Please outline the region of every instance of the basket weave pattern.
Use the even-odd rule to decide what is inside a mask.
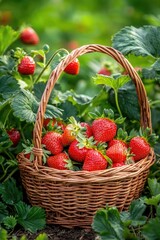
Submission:
[[[133,199],[135,199],[139,197],[144,187],[150,167],[154,161],[154,152],[152,149],[149,156],[136,163],[115,168],[92,172],[82,171],[60,170],[47,167],[42,165],[42,154],[41,143],[42,129],[45,111],[52,90],[56,82],[66,66],[76,58],[87,53],[98,52],[106,54],[110,56],[118,62],[128,73],[135,84],[141,113],[140,123],[144,128],[148,127],[152,128],[151,123],[150,109],[144,86],[138,74],[125,57],[119,52],[113,48],[96,44],[91,44],[80,47],[74,50],[62,60],[52,73],[44,91],[38,111],[33,133],[33,140],[34,146],[33,151],[35,158],[34,162],[31,163],[28,159],[25,158],[23,152],[18,155],[19,168],[22,182],[27,194],[29,200],[32,205],[37,205],[43,207],[46,211],[48,224],[59,224],[66,227],[73,227],[77,226],[85,228],[90,227],[95,213],[99,208],[103,207],[107,204],[110,206],[117,206],[118,210],[123,210],[127,209]]]

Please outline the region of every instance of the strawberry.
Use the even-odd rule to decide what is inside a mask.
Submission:
[[[63,132],[65,128],[65,123],[63,121],[54,119],[46,118],[48,119],[44,119],[43,126],[43,127],[47,129],[47,126],[48,128],[50,124],[52,128],[53,126],[53,128],[57,126],[58,127],[60,127]]]
[[[20,132],[17,130],[13,128],[9,130],[7,130],[7,133],[9,137],[12,142],[14,147],[17,146],[18,142],[19,144],[20,138]]]
[[[71,159],[72,159],[79,162],[83,162],[85,158],[86,154],[88,150],[86,147],[80,147],[79,142],[75,139],[70,145],[68,151],[68,153]]]
[[[39,42],[39,37],[33,28],[29,27],[28,27],[24,29],[23,30],[20,35],[20,38],[22,42],[26,44],[37,45]]]
[[[30,75],[34,74],[35,69],[36,67],[35,62],[33,58],[29,56],[24,56],[21,60],[21,61],[18,66],[18,72],[21,74],[26,75]]]
[[[103,118],[98,118],[93,121],[92,124],[92,129],[93,135],[96,141],[99,142],[107,142],[112,140],[115,136],[117,131],[117,127],[116,123],[112,120],[108,118],[102,117]]]
[[[73,166],[71,160],[70,160],[68,155],[64,152],[62,152],[53,156],[48,157],[47,160],[47,164],[49,167],[61,170],[65,170],[69,169],[72,170],[73,168]]]
[[[42,144],[44,144],[46,149],[50,151],[53,155],[55,155],[62,152],[63,150],[62,139],[62,135],[59,133],[54,131],[50,131],[46,133],[42,138]]]
[[[119,167],[125,165],[125,163],[123,162],[119,162],[121,163],[113,163],[112,167],[115,168],[115,167]]]
[[[62,142],[64,146],[67,146],[71,144],[71,142],[73,142],[76,138],[78,134],[83,132],[83,127],[79,124],[81,123],[78,123],[74,117],[70,117],[69,122],[66,126],[62,135]]]
[[[92,136],[93,135],[91,126],[87,123],[85,122],[81,122],[80,125],[86,129],[85,132],[86,137],[88,137],[88,138]]]
[[[122,144],[124,147],[128,147],[127,143],[124,141],[120,139],[112,139],[110,142],[109,140],[108,147],[110,147],[118,143]]]
[[[68,65],[64,70],[65,73],[73,75],[77,75],[79,72],[80,64],[78,59],[77,58],[74,60],[69,64]]]
[[[113,163],[124,163],[126,161],[127,157],[127,148],[122,145],[121,143],[118,143],[110,147],[106,150],[106,155],[111,159]]]
[[[87,151],[86,155],[82,168],[82,170],[90,171],[101,170],[105,170],[107,167],[108,163],[104,156],[98,151],[95,149],[91,149]]]
[[[98,75],[99,74],[110,76],[111,75],[111,71],[106,68],[107,67],[103,67],[98,71]]]
[[[134,137],[130,140],[129,147],[131,149],[131,153],[133,154],[134,161],[137,161],[144,158],[149,154],[150,150],[150,145],[146,139],[144,137],[140,136],[135,136],[137,137]]]

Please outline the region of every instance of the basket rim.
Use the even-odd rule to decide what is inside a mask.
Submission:
[[[52,168],[51,168],[45,165],[36,165],[28,159],[26,158],[25,157],[23,152],[19,154],[18,155],[17,157],[20,170],[24,170],[32,172],[32,174],[41,179],[44,180],[44,176],[49,181],[60,181],[60,182],[64,181],[69,183],[72,182],[72,184],[75,180],[77,184],[79,182],[81,183],[90,182],[94,183],[95,182],[114,181],[118,181],[127,178],[132,178],[138,176],[142,172],[150,168],[153,164],[155,161],[155,157],[154,150],[152,149],[147,157],[136,162],[137,163],[128,164],[115,168],[111,168],[103,170],[90,171],[86,171],[60,170]]]

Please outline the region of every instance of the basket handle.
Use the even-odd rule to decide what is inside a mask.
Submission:
[[[85,45],[74,50],[63,59],[52,72],[48,81],[46,87],[42,96],[41,100],[37,114],[33,132],[33,153],[35,157],[35,158],[34,162],[36,166],[38,164],[42,165],[42,158],[43,152],[41,146],[41,142],[43,122],[47,104],[49,100],[50,95],[55,84],[61,74],[69,63],[70,63],[78,57],[85,54],[95,52],[100,52],[108,55],[117,61],[127,72],[133,81],[135,85],[137,93],[140,109],[140,125],[144,127],[144,128],[148,127],[152,129],[150,109],[145,88],[141,79],[136,71],[128,61],[120,52],[115,49],[114,48],[97,44],[88,44],[90,45]]]

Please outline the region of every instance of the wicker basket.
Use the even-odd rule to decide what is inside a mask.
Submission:
[[[34,147],[33,151],[35,158],[34,162],[31,162],[23,156],[23,152],[18,155],[19,168],[22,182],[27,194],[29,200],[31,204],[40,206],[46,210],[48,224],[58,224],[70,228],[75,227],[90,228],[95,213],[99,208],[104,207],[108,204],[110,206],[116,206],[120,211],[127,209],[133,199],[135,199],[139,197],[144,187],[150,167],[154,161],[154,152],[152,149],[149,156],[133,164],[125,165],[121,167],[92,172],[82,171],[60,170],[53,169],[42,165],[42,157],[41,140],[43,121],[46,106],[53,88],[57,80],[67,65],[77,57],[87,53],[98,52],[107,54],[117,61],[128,73],[135,84],[141,113],[140,125],[144,127],[152,127],[151,124],[150,110],[144,86],[138,74],[124,56],[116,50],[110,47],[94,44],[89,45],[85,45],[74,50],[62,60],[52,73],[44,91],[38,111],[33,133],[33,139]]]

